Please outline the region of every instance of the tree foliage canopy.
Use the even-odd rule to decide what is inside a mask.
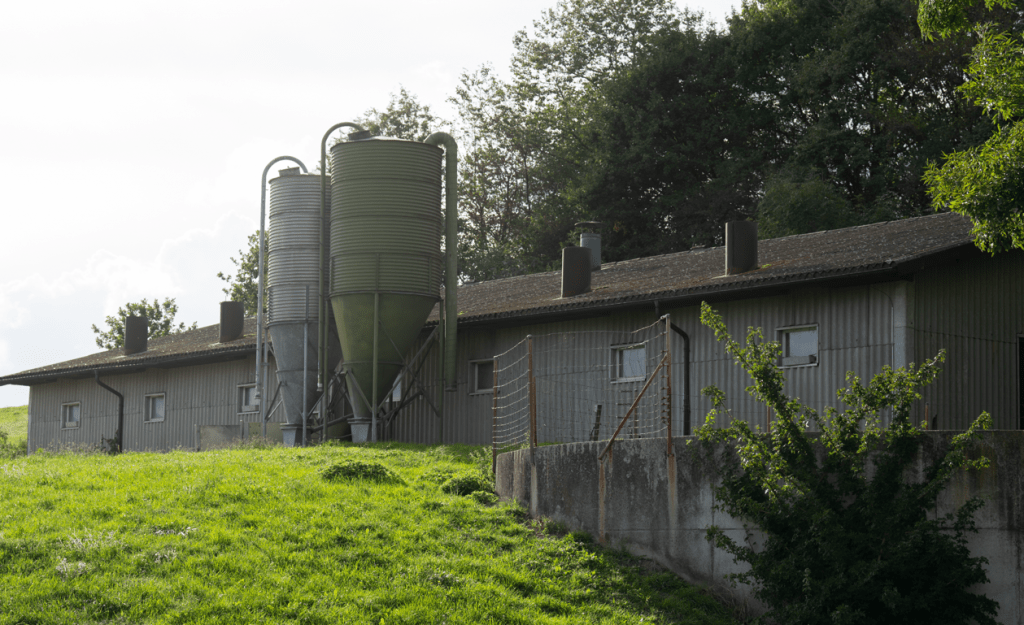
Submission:
[[[236,271],[234,275],[218,272],[216,276],[229,285],[221,290],[229,300],[243,303],[246,316],[255,317],[258,311],[259,251],[259,230],[248,236],[247,241],[248,247],[238,251],[238,258],[230,257],[230,261],[235,265]],[[265,255],[270,241],[265,238]],[[268,260],[264,257],[264,269]],[[263,308],[266,310],[266,301]]]
[[[561,247],[574,228],[574,223],[587,216],[580,198],[585,174],[592,165],[595,118],[603,96],[600,88],[643,50],[658,32],[675,28],[678,23],[675,6],[670,0],[563,0],[515,37],[510,80],[502,80],[490,65],[463,74],[452,102],[460,116],[456,129],[464,148],[460,188],[464,238],[462,273],[467,279],[478,280],[549,269],[559,262]]]
[[[421,104],[414,94],[409,93],[404,86],[400,86],[398,94],[392,93],[387,106],[382,110],[371,108],[355,121],[376,136],[389,137],[415,141],[424,141],[429,135],[449,124],[432,114],[428,105]]]
[[[974,223],[977,246],[992,253],[1012,248],[1024,248],[1024,95],[1024,39],[1021,32],[1024,25],[1020,11],[1012,0],[984,0],[988,12],[981,12],[977,0],[920,0],[919,24],[926,37],[954,38],[971,32],[977,42],[970,54],[970,61],[966,70],[969,79],[957,88],[964,98],[978,105],[991,119],[988,138],[983,144],[969,147],[946,155],[941,164],[931,164],[924,176],[936,209],[948,209],[970,217]]]
[[[464,73],[452,102],[457,110],[456,133],[463,147],[460,181],[462,278],[478,280],[556,268],[562,246],[572,241],[577,221],[601,221],[606,259],[618,260],[720,243],[724,221],[757,217],[777,236],[925,214],[932,206],[923,177],[927,164],[954,150],[973,149],[992,133],[984,108],[1006,110],[1020,93],[1006,87],[978,105],[957,95],[965,80],[961,64],[975,42],[966,32],[930,41],[919,36],[917,0],[764,0],[747,3],[721,30],[663,0],[563,0],[516,36],[507,81],[490,65]]]
[[[1018,32],[1024,23],[1011,0],[986,0],[995,11],[987,13],[973,0],[751,0],[729,18],[727,28],[712,27],[698,14],[679,12],[672,0],[561,0],[516,37],[506,79],[490,64],[463,73],[451,101],[457,116],[450,129],[460,143],[460,279],[483,280],[557,268],[562,246],[573,243],[577,221],[604,222],[604,257],[612,261],[721,243],[723,222],[757,217],[764,236],[780,236],[926,214],[933,206],[975,215],[981,245],[993,250],[1024,243],[1024,219],[1020,218],[1022,134],[1016,124],[1024,103],[1024,52]],[[359,121],[376,134],[420,141],[444,123],[402,86],[383,109],[369,109]],[[944,167],[928,167],[948,154]],[[973,60],[965,75],[964,58]]]
[[[119,308],[115,315],[105,317],[106,329],[101,329],[95,325],[90,326],[92,330],[97,336],[95,340],[98,347],[109,350],[124,346],[125,318],[129,316],[141,316],[146,318],[148,323],[148,338],[156,338],[195,329],[199,326],[194,321],[190,326],[183,323],[173,324],[178,310],[175,298],[165,298],[162,304],[157,297],[151,304],[144,298],[139,302],[130,302]]]
[[[687,15],[682,31],[669,30],[649,41],[650,46],[636,55],[627,69],[606,83],[594,126],[592,167],[583,179],[583,200],[588,218],[605,223],[602,254],[612,261],[688,249],[693,246],[714,244],[724,221],[751,215],[761,183],[761,165],[766,157],[753,137],[771,121],[769,108],[751,98],[750,91],[737,82],[736,69],[728,37]]]

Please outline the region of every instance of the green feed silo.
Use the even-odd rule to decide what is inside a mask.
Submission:
[[[370,404],[385,397],[402,366],[403,359],[418,336],[431,309],[438,302],[444,264],[440,244],[444,222],[441,207],[443,149],[426,143],[383,138],[371,138],[337,143],[331,150],[331,224],[328,275],[330,300],[337,325],[348,378],[349,392],[354,411],[353,435],[357,437],[358,423],[369,424],[373,414]]]

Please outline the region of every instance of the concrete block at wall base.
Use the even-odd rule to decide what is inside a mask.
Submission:
[[[372,421],[368,420],[360,420],[350,419],[347,423],[350,429],[352,442],[357,443],[371,442]],[[380,433],[381,420],[378,420],[378,434],[377,441],[382,440]]]
[[[687,445],[687,436],[673,440],[673,455],[668,456],[665,439],[618,440],[603,462],[598,459],[608,442],[574,443],[519,450],[498,455],[496,462],[496,490],[502,500],[519,502],[534,515],[563,523],[574,531],[586,531],[602,543],[653,559],[689,582],[700,584],[742,614],[754,616],[765,612],[748,585],[732,586],[724,577],[747,569],[706,540],[707,527],[716,525],[735,541],[757,549],[763,535],[747,531],[741,522],[714,508],[722,456],[732,451],[721,445],[711,452],[699,445]],[[937,515],[949,513],[974,496],[986,502],[976,516],[979,533],[967,536],[972,555],[986,557],[989,582],[977,590],[1000,603],[999,623],[1024,625],[1024,431],[988,431],[971,451],[972,456],[985,455],[993,464],[987,469],[958,474],[938,499]],[[956,432],[926,432],[918,465],[912,472],[922,476],[926,466],[944,450]]]
[[[266,424],[266,432],[267,442],[273,444],[283,444],[282,423],[270,422]],[[262,438],[262,428],[259,422],[245,422],[243,435],[246,442],[254,441]]]
[[[242,424],[237,425],[200,425],[198,429],[199,431],[199,440],[198,449],[201,451],[223,448],[238,445],[242,439]]]

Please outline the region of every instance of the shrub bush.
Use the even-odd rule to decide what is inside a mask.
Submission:
[[[935,380],[944,353],[918,367],[893,370],[887,366],[865,386],[851,373],[847,374],[848,387],[836,393],[847,409],[842,413],[830,407],[823,416],[783,394],[785,378],[776,364],[780,351],[778,343],[764,341],[760,330],[749,329],[745,348],[730,337],[721,318],[705,303],[700,317],[735,360],[751,377],[750,395],[769,406],[775,415],[768,433],[736,420],[723,429],[715,429],[715,419],[723,414],[724,394],[713,386],[703,390],[716,405],[697,437],[705,443],[727,442],[734,446],[735,454],[726,454],[723,482],[717,491],[717,508],[757,527],[764,537],[759,548],[751,548],[749,526],[747,544],[740,544],[715,526],[708,529],[708,539],[751,567],[748,573],[730,575],[731,579],[752,584],[756,596],[770,608],[763,621],[791,624],[994,623],[999,603],[969,589],[988,580],[981,558],[970,557],[965,534],[976,531],[973,514],[983,503],[973,498],[953,514],[929,519],[937,497],[957,470],[987,466],[986,459],[970,460],[966,452],[978,432],[992,423],[985,412],[965,432],[956,436],[918,482],[905,479],[917,458],[922,430],[910,422],[910,404],[921,397],[916,389]],[[890,425],[882,428],[880,412],[891,409]],[[816,425],[818,448],[806,430]]]
[[[442,490],[447,493],[464,496],[472,494],[476,492],[491,492],[493,489],[493,484],[483,476],[472,473],[461,473],[453,476],[445,481],[441,486]]]
[[[342,460],[324,468],[320,472],[323,479],[333,481],[359,479],[385,483],[403,483],[402,478],[388,468],[378,463],[355,460]]]
[[[19,443],[10,443],[8,434],[4,430],[0,429],[0,460],[12,459],[27,455],[27,441],[19,441]]]

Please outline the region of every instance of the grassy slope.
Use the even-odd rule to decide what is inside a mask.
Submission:
[[[21,406],[19,407],[12,407],[0,408],[0,429],[4,430],[9,436],[9,441],[14,444],[27,439],[27,431],[28,425],[27,420],[28,406]]]
[[[578,536],[541,536],[514,507],[482,505],[473,498],[444,494],[434,476],[443,471],[474,471],[472,463],[451,448],[325,446],[306,449],[246,449],[197,453],[33,456],[0,464],[0,619],[0,623],[375,623],[732,623],[725,610],[710,598],[665,572],[652,572],[627,555],[596,548]],[[326,481],[318,471],[343,459],[359,459],[381,463],[399,474],[405,483],[387,484],[356,479]]]

